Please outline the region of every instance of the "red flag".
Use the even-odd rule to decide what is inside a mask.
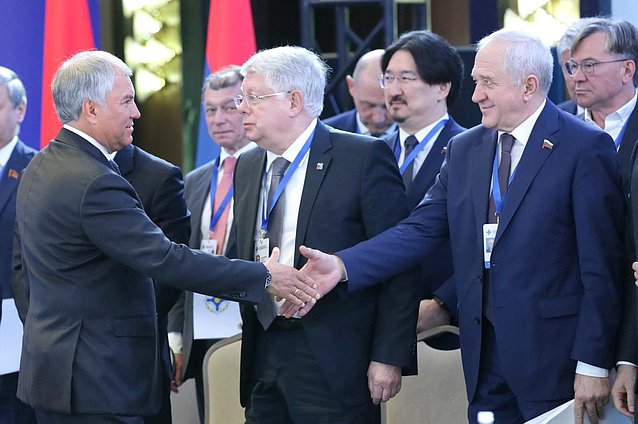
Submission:
[[[250,0],[211,0],[210,7],[206,48],[206,55],[210,71],[214,72],[228,65],[241,65],[256,52],[256,45]]]
[[[250,0],[211,0],[209,15],[206,49],[206,57],[204,73],[204,80],[211,73],[230,65],[241,65],[256,52],[256,45]],[[197,167],[215,158],[220,151],[210,138],[207,130],[203,108],[200,106],[200,117],[198,131],[198,139],[195,163]]]
[[[95,45],[87,0],[47,0],[45,8],[42,96],[41,133],[41,148],[45,147],[55,136],[60,127],[60,123],[55,112],[50,88],[54,75],[61,63],[79,51],[94,49]]]

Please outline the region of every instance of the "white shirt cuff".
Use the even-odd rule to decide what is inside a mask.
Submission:
[[[600,378],[608,377],[609,374],[609,370],[595,366],[579,361],[578,360],[576,371],[577,374],[594,377],[602,377]]]
[[[627,365],[635,367],[637,366],[636,364],[631,362],[625,361],[618,361],[616,364],[616,366],[625,365]]]
[[[174,354],[182,354],[183,346],[183,336],[181,332],[169,332],[168,335],[168,341],[170,349],[172,350]]]

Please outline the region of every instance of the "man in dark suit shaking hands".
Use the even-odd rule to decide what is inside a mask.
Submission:
[[[351,246],[388,228],[407,215],[406,197],[395,161],[387,144],[373,138],[334,130],[317,120],[322,109],[327,67],[317,55],[301,47],[287,46],[259,52],[243,65],[242,95],[234,97],[249,139],[260,146],[239,157],[235,174],[235,221],[239,258],[268,257],[268,249],[277,246],[281,249],[280,263],[301,267],[305,261],[297,249],[302,244],[318,245],[331,252]],[[379,286],[345,297],[335,292],[303,318],[276,316],[274,303],[267,311],[247,305],[242,306],[243,329],[241,371],[241,399],[246,408],[246,420],[248,424],[283,423],[364,423],[373,403],[390,399],[400,388],[402,368],[412,366],[418,298],[413,276],[406,274],[384,282]],[[261,325],[257,318],[268,313],[273,323]]]
[[[493,410],[498,423],[521,423],[574,398],[576,422],[582,424],[585,412],[595,424],[611,394],[607,371],[614,365],[614,353],[620,318],[620,272],[623,256],[624,203],[614,144],[608,135],[559,110],[546,98],[552,79],[552,60],[550,52],[535,35],[503,29],[480,40],[472,74],[476,84],[473,99],[482,111],[482,124],[450,139],[446,160],[433,187],[408,219],[373,239],[333,255],[302,249],[311,258],[306,269],[329,288],[348,276],[343,288],[353,293],[412,265],[424,256],[434,254],[440,241],[451,239],[455,274],[452,279],[459,301],[458,313],[462,358],[469,403],[468,418],[475,424],[478,410]],[[488,253],[484,242],[494,236],[494,244]]]
[[[130,69],[120,60],[107,52],[91,51],[77,54],[61,65],[51,86],[57,113],[64,126],[53,141],[35,157],[25,171],[17,196],[17,225],[22,247],[22,261],[29,283],[29,309],[26,316],[18,397],[35,408],[40,423],[142,423],[141,416],[154,414],[158,410],[161,396],[161,378],[155,298],[152,278],[187,289],[235,300],[259,303],[268,292],[289,298],[298,304],[313,301],[314,290],[301,280],[298,272],[275,263],[276,253],[266,265],[230,260],[195,251],[169,241],[147,216],[134,189],[120,174],[118,167],[110,160],[113,153],[129,145],[132,141],[133,123],[140,115],[135,103]]]

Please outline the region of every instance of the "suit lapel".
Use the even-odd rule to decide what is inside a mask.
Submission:
[[[11,196],[16,191],[23,169],[28,165],[28,160],[24,152],[20,141],[18,141],[2,172],[0,179],[0,211],[3,210]]]
[[[545,162],[559,143],[560,138],[553,135],[559,130],[558,121],[558,112],[548,101],[543,111],[535,124],[518,165],[515,170],[515,174],[507,192],[507,197],[502,214],[500,218],[498,231],[495,240],[496,245],[501,235],[506,229],[516,211],[535,177]],[[546,139],[553,143],[553,149],[543,148],[543,142]]]
[[[479,232],[479,237],[482,237],[482,227],[487,221],[488,206],[490,193],[490,188],[492,165],[496,148],[496,142],[497,132],[493,130],[486,130],[482,137],[480,142],[474,147],[471,153],[469,176],[470,174],[473,187],[472,192],[476,223],[476,227]]]
[[[418,205],[427,191],[432,185],[436,176],[439,172],[443,161],[445,157],[445,148],[451,136],[451,132],[450,127],[453,121],[450,119],[446,124],[434,143],[424,162],[418,172],[407,194],[411,208]]]
[[[119,168],[121,175],[128,180],[127,176],[133,172],[134,166],[134,147],[132,144],[117,152],[114,160],[117,164]]]
[[[331,148],[330,133],[326,126],[318,122],[313,141],[310,150],[302,195],[300,204],[295,241],[295,253],[294,264],[298,264],[300,258],[299,247],[303,243],[314,204],[323,180],[328,170],[331,158],[326,152]]]
[[[638,104],[637,104],[628,120],[618,153],[619,163],[623,182],[623,186],[628,192],[630,174],[631,160],[631,156],[635,145],[638,140]]]
[[[189,194],[186,198],[186,201],[192,214],[191,243],[191,247],[199,248],[201,243],[201,234],[200,227],[204,205],[210,193],[210,186],[213,168],[217,166],[217,161],[213,161],[207,168],[194,182],[194,186],[192,190],[189,190]]]
[[[257,224],[257,219],[259,204],[259,198],[266,161],[266,151],[260,148],[256,148],[241,155],[238,163],[242,165],[235,174],[234,179],[235,190],[234,225],[240,222],[241,229],[238,228],[237,246],[239,257],[244,258],[252,258],[254,253],[253,251],[254,243],[254,234]]]

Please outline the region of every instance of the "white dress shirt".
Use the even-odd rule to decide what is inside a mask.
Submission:
[[[443,127],[433,134],[433,135],[426,145],[417,154],[413,161],[413,167],[412,180],[415,178],[430,152],[435,141],[438,137],[443,129]],[[423,141],[427,134],[441,121],[450,118],[447,112],[438,119],[433,122],[429,125],[423,128],[416,133],[414,135],[419,142],[419,146]],[[411,135],[402,129],[399,129],[399,140],[401,148],[401,151],[398,162],[398,166],[401,167],[406,158],[405,157],[405,140]]]

